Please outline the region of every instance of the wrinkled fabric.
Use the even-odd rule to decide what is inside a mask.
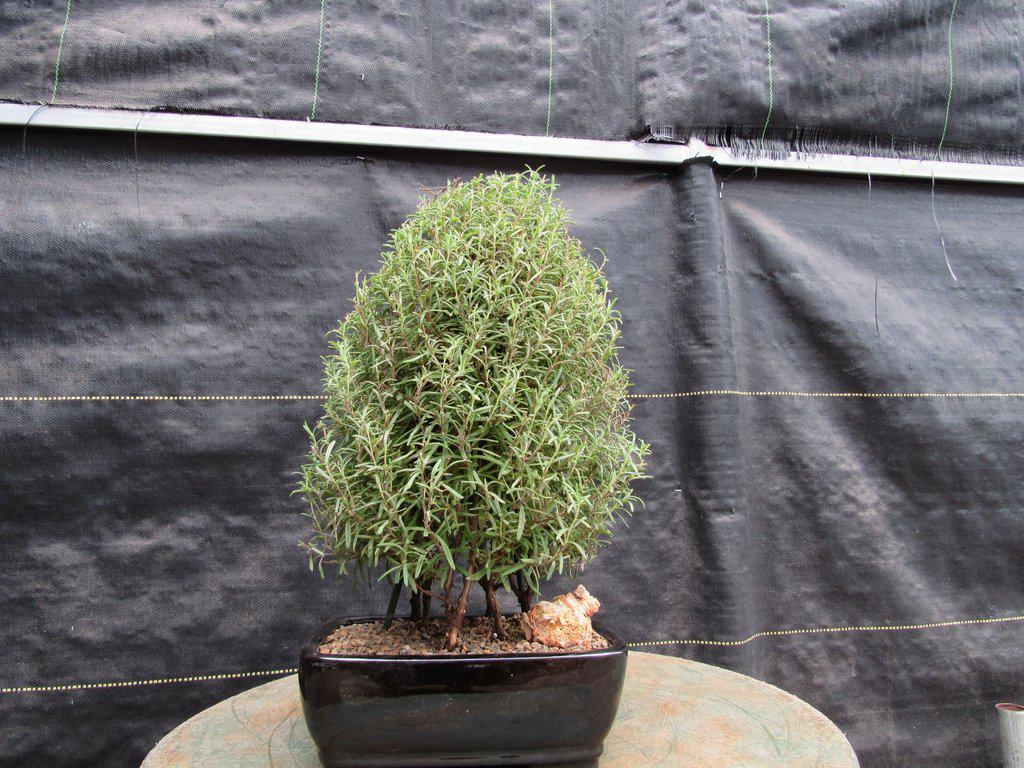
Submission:
[[[720,175],[703,163],[670,171],[550,161],[584,246],[602,249],[623,320],[622,363],[634,370],[635,430],[653,446],[648,478],[637,486],[645,504],[578,579],[602,602],[601,619],[631,642],[682,641],[645,648],[725,666],[780,686],[813,704],[846,731],[864,765],[997,766],[999,762],[993,703],[1021,696],[1020,623],[989,621],[1019,615],[1024,604],[1021,541],[1022,409],[1021,388],[1024,220],[1019,189],[905,182],[746,171]],[[290,496],[306,447],[302,424],[317,419],[324,337],[350,305],[355,274],[376,268],[382,243],[428,189],[487,170],[522,168],[512,159],[140,137],[137,159],[131,137],[29,132],[0,132],[0,396],[0,420],[0,688],[197,677],[174,684],[0,695],[0,750],[6,765],[133,765],[176,723],[259,680],[203,681],[205,675],[291,668],[306,634],[329,617],[382,612],[389,589],[317,578],[297,545],[306,531],[301,500]],[[42,396],[121,396],[240,398],[43,401]],[[874,627],[864,631],[771,633],[852,626]],[[574,585],[566,578],[546,587],[548,598]]]
[[[71,2],[0,3],[0,99],[36,103],[214,112],[237,115],[619,139],[647,131],[684,140],[691,135],[756,153],[790,149],[933,157],[941,147],[943,158],[1018,162],[1023,137],[1021,5],[1009,0],[952,3],[948,0],[860,0],[855,3],[815,0],[720,2],[574,0],[487,2],[340,2],[274,3],[267,0],[223,2]]]

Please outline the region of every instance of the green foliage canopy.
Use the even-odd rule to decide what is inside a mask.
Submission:
[[[629,483],[642,475],[647,446],[629,430],[628,373],[616,360],[619,320],[605,278],[567,229],[567,214],[554,197],[555,183],[533,171],[514,175],[494,173],[465,182],[455,181],[429,199],[389,238],[379,271],[357,282],[354,307],[331,335],[331,353],[323,359],[327,400],[324,416],[308,431],[312,444],[299,489],[308,501],[313,533],[307,544],[311,564],[333,563],[341,574],[353,565],[362,570],[384,564],[386,577],[415,591],[438,579],[451,585],[451,574],[510,587],[511,576],[538,592],[540,580],[589,560],[617,518],[632,511],[637,500]]]

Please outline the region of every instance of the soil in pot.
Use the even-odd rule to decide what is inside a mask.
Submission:
[[[495,635],[494,620],[490,617],[467,617],[462,626],[459,645],[451,652],[444,649],[448,623],[442,618],[429,619],[426,623],[404,619],[395,619],[390,628],[385,630],[383,621],[345,625],[334,630],[318,648],[320,653],[353,656],[405,656],[483,654],[566,653],[609,648],[609,642],[596,631],[592,631],[589,643],[565,649],[552,647],[527,640],[522,627],[520,616],[516,615],[500,618],[506,639],[501,640]]]

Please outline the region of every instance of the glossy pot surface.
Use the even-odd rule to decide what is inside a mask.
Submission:
[[[367,617],[326,622],[300,651],[299,680],[305,719],[325,767],[337,768],[360,766],[364,768],[450,766],[594,765],[618,708],[625,673],[627,650],[622,640],[595,624],[595,628],[609,641],[610,648],[584,652],[433,656],[344,656],[319,653],[318,646],[339,625],[380,620]]]

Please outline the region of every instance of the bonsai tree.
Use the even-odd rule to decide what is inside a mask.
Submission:
[[[512,591],[526,612],[543,579],[584,564],[609,534],[614,519],[632,512],[636,499],[629,483],[642,475],[646,445],[629,430],[628,372],[616,362],[619,319],[602,273],[567,230],[568,215],[554,197],[555,184],[533,170],[519,175],[493,174],[451,183],[428,200],[390,237],[378,272],[357,282],[353,309],[332,333],[331,353],[323,358],[327,401],[322,419],[307,430],[312,444],[299,489],[308,501],[313,533],[307,544],[311,567],[333,564],[342,575],[352,567],[365,574],[379,565],[393,586],[388,623],[403,587],[411,594],[412,618],[427,621],[432,600],[444,606],[449,651],[457,645],[472,585],[479,585],[502,640],[497,589]]]

